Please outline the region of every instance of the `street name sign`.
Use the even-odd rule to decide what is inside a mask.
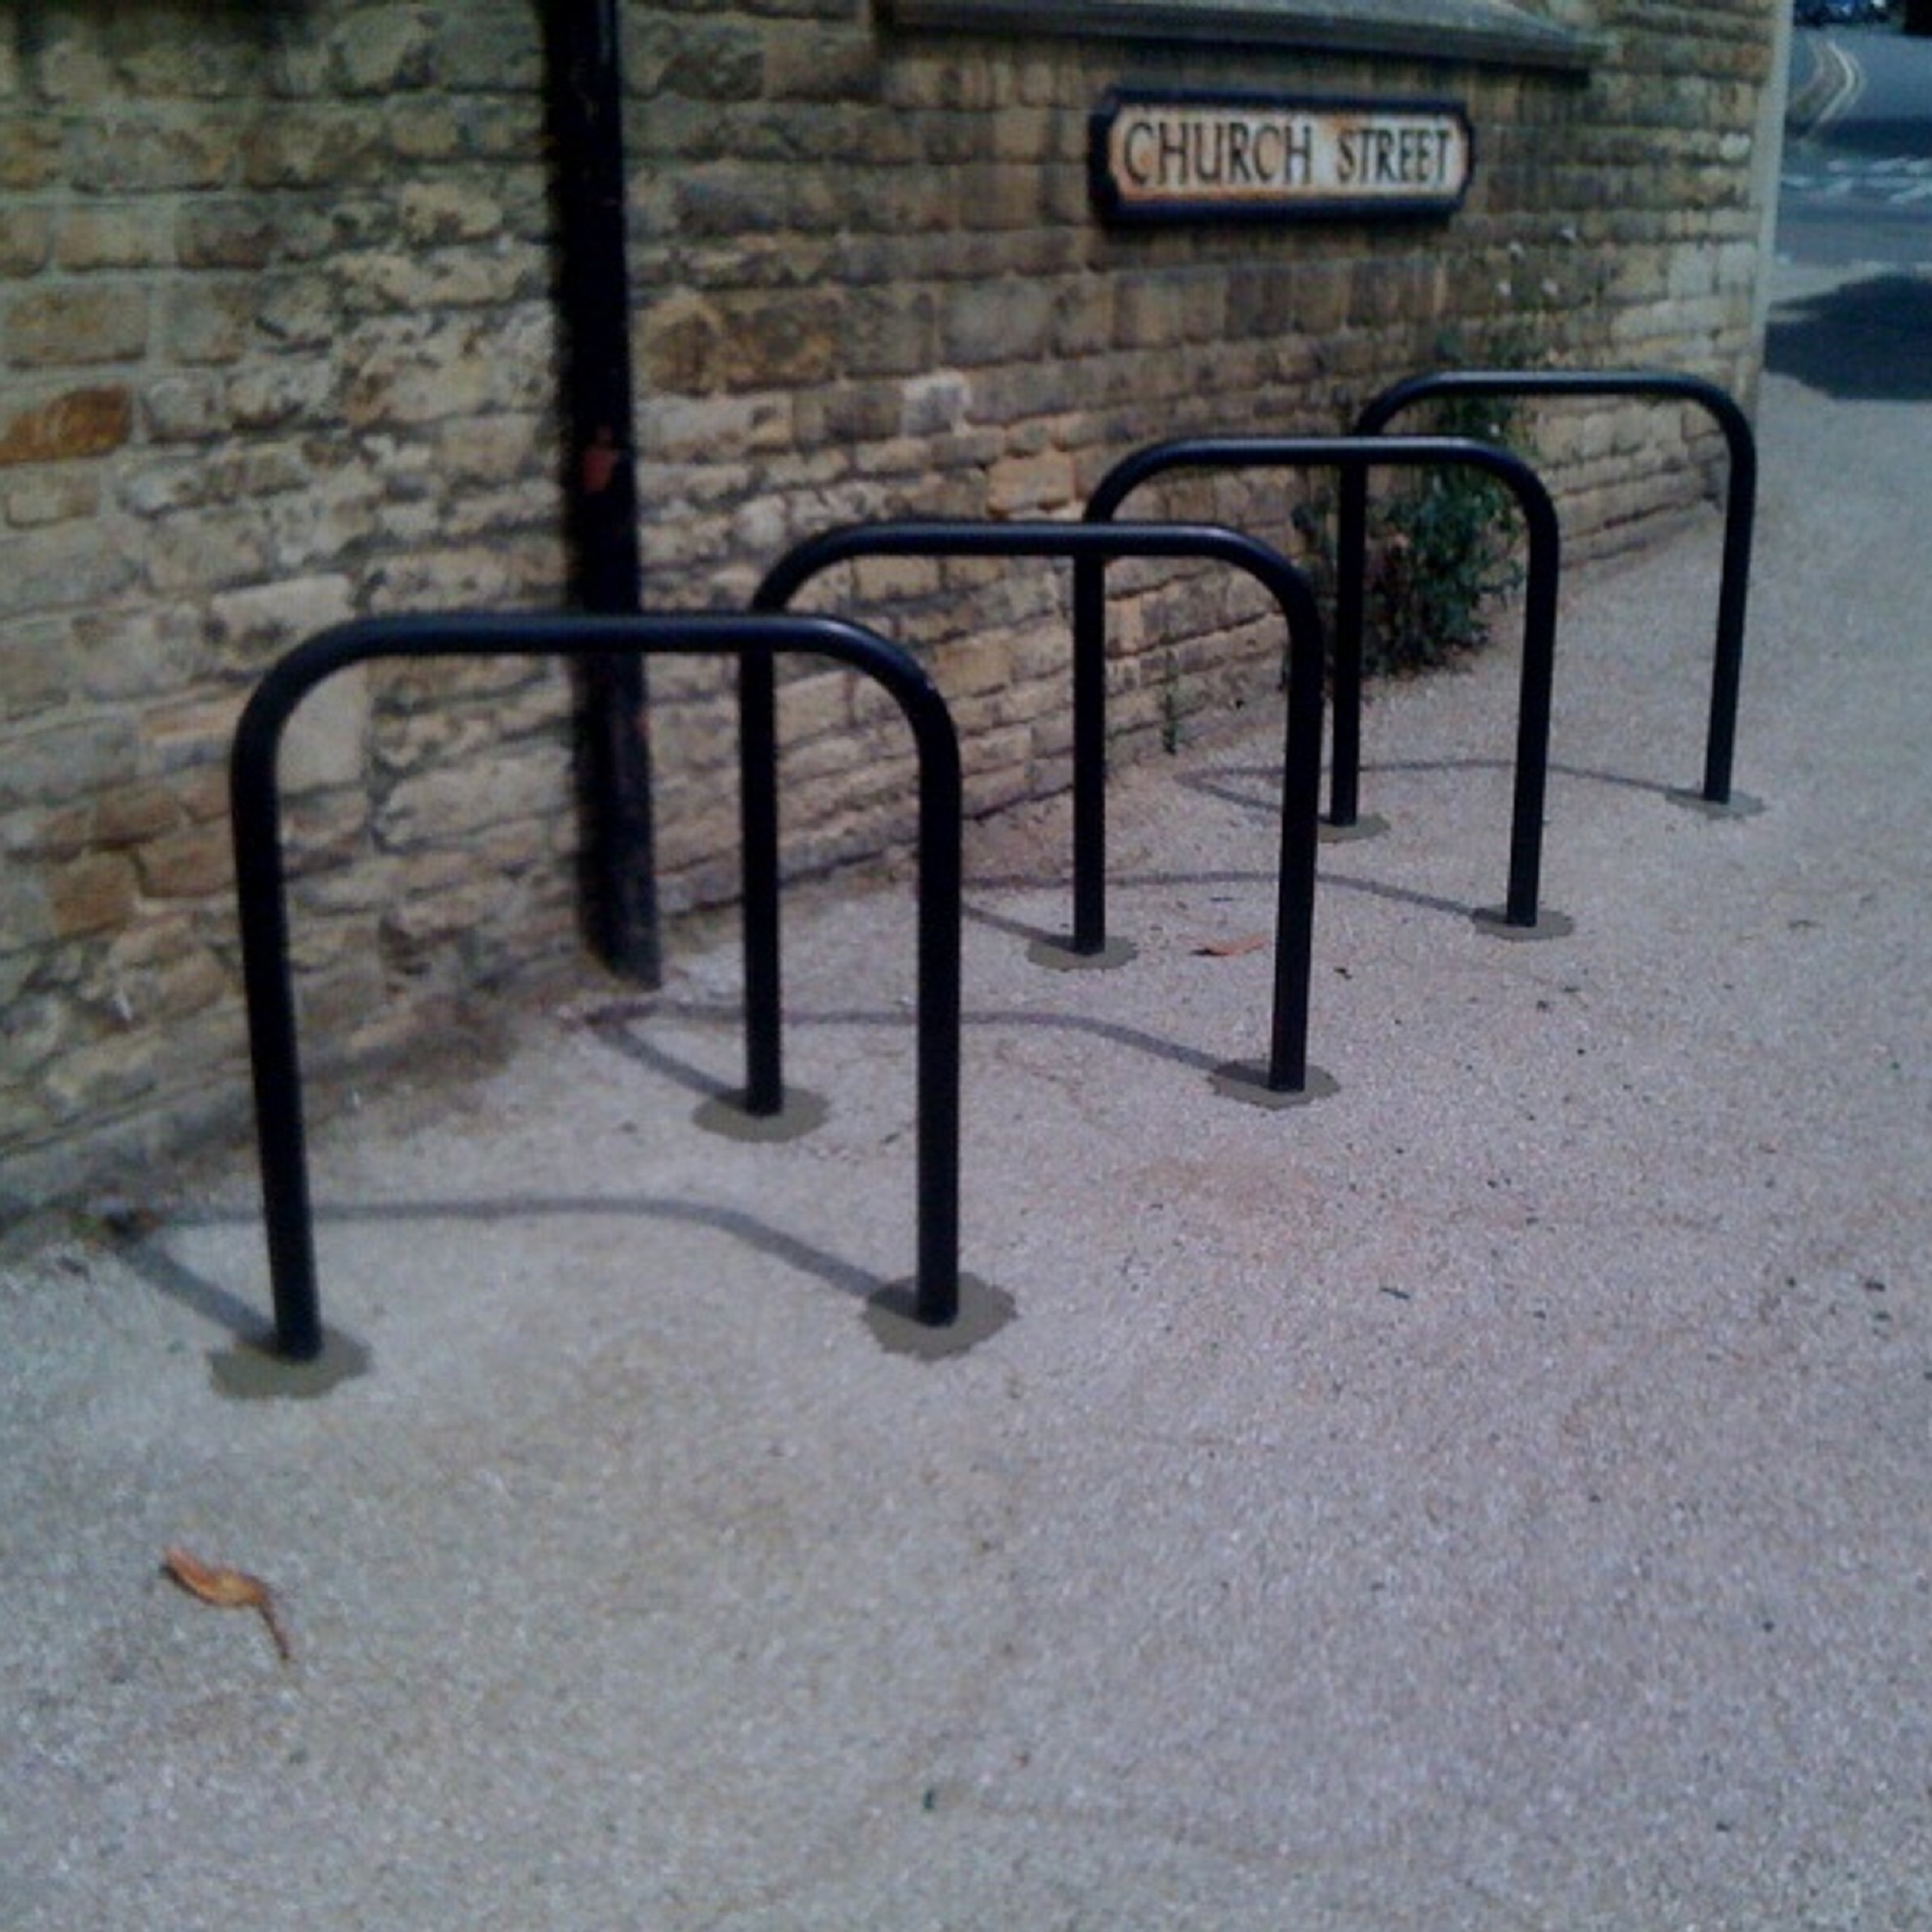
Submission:
[[[1089,162],[1094,202],[1104,220],[1123,223],[1413,218],[1450,214],[1461,205],[1473,170],[1473,133],[1461,103],[1431,100],[1278,98],[1248,94],[1161,93],[1115,89],[1100,101],[1091,117]]]

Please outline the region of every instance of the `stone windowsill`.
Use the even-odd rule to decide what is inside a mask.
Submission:
[[[1501,0],[879,0],[885,16],[899,27],[1005,34],[1120,38],[1167,43],[1274,47],[1582,71],[1602,58],[1606,43],[1599,33],[1556,21]]]

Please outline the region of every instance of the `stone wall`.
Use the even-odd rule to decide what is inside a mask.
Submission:
[[[1099,471],[1137,443],[1193,430],[1336,430],[1383,383],[1462,353],[1689,368],[1749,390],[1765,172],[1752,148],[1775,124],[1773,0],[1605,0],[1605,55],[1586,74],[1116,41],[897,33],[858,0],[753,0],[753,5],[626,6],[640,470],[648,597],[659,606],[734,606],[788,542],[835,522],[889,514],[1071,516]],[[360,5],[349,0],[32,0],[0,26],[0,1208],[49,1197],[185,1145],[245,1105],[223,775],[227,738],[251,679],[280,648],[337,617],[414,608],[553,604],[564,580],[537,10],[524,0]],[[330,684],[299,715],[288,749],[303,997],[321,1057],[351,1062],[414,1038],[475,988],[578,970],[566,684],[550,667],[378,671]],[[1460,98],[1479,144],[1468,204],[1447,223],[1123,232],[1094,223],[1085,178],[1086,115],[1109,85],[1134,83]],[[926,649],[965,733],[974,810],[1052,793],[1067,781],[1064,588],[1053,570],[904,563],[832,577],[817,596]],[[1113,719],[1128,756],[1272,689],[1280,640],[1251,592],[1213,574],[1122,573]],[[879,851],[908,831],[910,751],[879,700],[837,672],[800,669],[783,686],[789,862],[814,868]],[[1538,441],[1577,546],[1623,540],[1705,496],[1717,451],[1696,421],[1639,406],[1551,413]],[[663,891],[670,912],[728,899],[734,888],[730,710],[722,668],[659,664],[651,673]],[[1220,514],[1288,543],[1294,492],[1251,481],[1150,492],[1149,513]]]

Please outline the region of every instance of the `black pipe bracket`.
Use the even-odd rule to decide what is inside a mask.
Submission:
[[[1439,437],[1285,437],[1248,435],[1176,439],[1145,447],[1113,465],[1089,497],[1085,520],[1106,527],[1129,495],[1159,475],[1179,470],[1326,468],[1341,473],[1345,510],[1352,495],[1365,500],[1368,471],[1375,467],[1462,466],[1481,469],[1512,491],[1521,513],[1527,544],[1523,634],[1507,897],[1500,913],[1477,912],[1477,925],[1520,940],[1563,937],[1575,929],[1568,916],[1539,907],[1558,606],[1560,532],[1553,503],[1536,472],[1519,455],[1471,439]],[[1371,834],[1356,810],[1361,697],[1359,620],[1365,566],[1359,549],[1351,559],[1344,541],[1337,571],[1338,641],[1332,724],[1331,811],[1323,829],[1360,838]],[[1091,727],[1083,733],[1075,712],[1075,894],[1088,944],[1104,938],[1104,731]],[[1074,613],[1077,637],[1092,656],[1104,656],[1104,635],[1093,641],[1083,632],[1103,633],[1105,608],[1075,575]],[[1343,640],[1350,635],[1350,611],[1354,617],[1352,673]]]
[[[1762,801],[1733,789],[1732,778],[1758,477],[1755,433],[1742,406],[1721,385],[1684,372],[1638,368],[1599,370],[1455,369],[1433,372],[1396,383],[1369,403],[1356,419],[1356,435],[1380,435],[1402,412],[1425,402],[1475,397],[1624,399],[1694,405],[1713,419],[1726,440],[1728,474],[1702,786],[1673,788],[1665,794],[1671,802],[1717,819],[1750,817],[1764,810]],[[1366,504],[1358,483],[1345,486],[1338,541],[1338,576],[1344,580],[1365,570]],[[1363,622],[1359,598],[1351,611],[1337,611],[1338,710],[1344,665],[1353,666],[1355,702],[1358,708]]]

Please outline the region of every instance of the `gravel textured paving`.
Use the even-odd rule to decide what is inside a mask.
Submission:
[[[1665,796],[1699,774],[1719,533],[1709,520],[1637,557],[1574,572],[1565,600],[1543,892],[1575,935],[1509,945],[1469,920],[1503,895],[1515,648],[1375,699],[1363,803],[1392,822],[1384,838],[1323,847],[1311,1053],[1340,1091],[1289,1113],[1235,1105],[1208,1075],[1265,1045],[1272,905],[1279,717],[1124,774],[1115,794],[1114,915],[1140,953],[1116,974],[1041,973],[1025,948],[1065,922],[1065,811],[1041,809],[974,832],[966,941],[964,1261],[1014,1312],[973,1349],[937,1361],[882,1349],[867,1299],[912,1259],[912,896],[902,881],[802,893],[788,919],[791,1072],[829,1107],[818,1132],[778,1147],[722,1140],[692,1115],[737,1075],[733,949],[683,958],[656,1000],[584,997],[516,1016],[509,1053],[336,1110],[314,1141],[325,1314],[364,1366],[311,1400],[237,1395],[268,1284],[247,1160],[209,1169],[153,1228],[49,1240],[0,1271],[0,1887],[6,1926],[975,1928],[1906,1927],[1932,1919],[1932,1283],[1928,1283],[1932,657],[1923,563],[1900,507],[1923,496],[1932,405],[1836,400],[1773,376],[1761,403],[1764,488],[1737,773],[1761,815],[1707,820]],[[159,1573],[170,1545],[258,1574],[275,1590],[296,1652],[284,1664],[259,1618],[197,1604]]]

